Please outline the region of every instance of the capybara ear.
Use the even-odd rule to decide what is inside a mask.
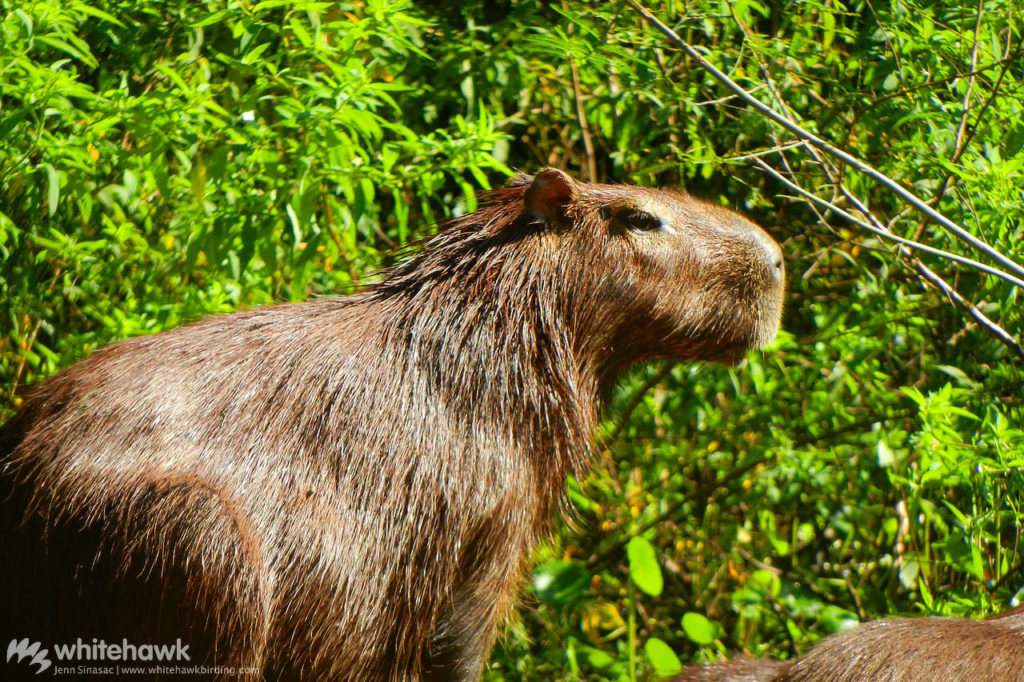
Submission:
[[[524,199],[526,210],[535,216],[549,220],[560,221],[565,215],[565,209],[574,199],[577,193],[575,181],[563,171],[553,168],[544,168],[535,175],[532,182],[526,192]]]

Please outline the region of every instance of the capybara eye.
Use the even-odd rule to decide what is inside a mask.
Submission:
[[[611,215],[607,207],[602,206],[598,210],[598,214],[600,219],[605,221],[609,219]]]
[[[626,224],[632,229],[638,231],[649,231],[657,229],[661,226],[661,220],[653,215],[643,211],[635,210],[626,214],[623,219]]]

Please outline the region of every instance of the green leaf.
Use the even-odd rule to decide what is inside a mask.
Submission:
[[[21,9],[15,9],[14,13],[23,23],[26,29],[27,36],[32,36],[34,32],[34,23],[31,17]]]
[[[584,512],[589,511],[595,507],[594,503],[591,501],[581,489],[579,484],[575,477],[570,476],[568,479],[567,493],[570,500],[577,509]]]
[[[219,10],[209,15],[205,18],[192,24],[190,28],[200,28],[219,23],[229,14],[229,10]]]
[[[313,46],[313,41],[309,34],[299,20],[293,17],[289,22],[289,25],[296,37],[303,46],[308,48]]]
[[[702,614],[694,612],[688,612],[683,617],[681,622],[684,632],[690,640],[700,645],[705,646],[713,643],[720,633],[720,626],[715,622],[708,619]]]
[[[905,560],[899,568],[898,575],[900,582],[906,589],[910,590],[915,587],[919,573],[919,564],[913,560]]]
[[[112,24],[121,28],[125,28],[125,24],[112,15],[104,11],[84,3],[76,3],[73,10]]]
[[[627,545],[627,553],[630,577],[639,589],[652,596],[657,596],[661,594],[663,587],[663,578],[654,547],[644,538],[638,536],[632,538]]]
[[[858,626],[860,622],[856,615],[851,611],[832,605],[826,605],[822,611],[821,620],[826,629],[831,632],[837,632],[847,630]]]
[[[607,652],[593,647],[585,647],[579,647],[576,651],[577,657],[583,661],[590,667],[599,670],[606,671],[613,674],[618,671],[623,667],[614,656]]]
[[[46,170],[48,182],[47,196],[48,208],[48,214],[51,218],[56,212],[60,197],[60,180],[59,175],[55,169],[50,164],[44,163],[40,165]]]
[[[895,464],[896,460],[894,453],[885,442],[884,440],[880,439],[877,444],[877,461],[879,466],[884,468],[893,466]]]
[[[37,42],[42,43],[67,54],[91,67],[98,66],[98,62],[89,50],[87,45],[75,36],[65,36],[67,40],[56,38],[51,35],[37,35],[34,38]],[[70,43],[77,43],[75,46]]]
[[[179,73],[177,69],[169,65],[159,63],[155,65],[154,70],[159,72],[169,79],[181,90],[185,92],[189,91],[190,89]]]
[[[654,637],[653,637],[645,641],[644,651],[656,674],[663,677],[679,673],[682,669],[682,665],[679,659],[672,649],[662,640]]]
[[[25,119],[30,112],[30,108],[24,107],[16,110],[0,122],[0,139],[4,138],[20,123]]]

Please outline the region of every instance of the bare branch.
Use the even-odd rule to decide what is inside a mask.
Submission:
[[[1004,280],[1018,287],[1024,288],[1024,280],[1020,279],[972,259],[933,247],[893,234],[883,226],[879,227],[876,219],[861,206],[856,207],[871,223],[862,220],[838,206],[834,202],[820,198],[782,175],[759,159],[754,159],[756,164],[792,189],[804,198],[827,208],[838,215],[887,241],[925,253],[960,263]]]
[[[570,56],[569,62],[573,85],[577,117],[580,127],[586,155],[586,167],[589,182],[595,182],[597,178],[595,155],[589,127],[584,113],[578,70],[574,58]]]
[[[681,48],[705,70],[749,104],[769,119],[815,147],[837,158],[846,164],[864,173],[884,185],[925,215],[969,244],[1019,275],[1024,276],[1024,267],[969,232],[964,228],[936,210],[900,184],[868,164],[827,142],[763,103],[710,62],[695,48],[680,37],[635,0],[625,0],[648,22]]]
[[[937,255],[969,265],[1012,282],[1018,286],[1023,286],[1024,282],[983,264],[900,237],[889,232],[883,227],[878,227],[860,220],[840,207],[805,190],[759,159],[754,159],[756,164],[807,199],[827,207],[835,213],[876,234],[903,247],[908,247]],[[963,309],[1020,358],[1024,359],[1024,349],[1008,331],[987,316],[959,293],[940,276],[916,258],[911,257],[911,265],[931,284],[944,293],[951,302]],[[874,223],[881,224],[869,213],[865,213],[864,207],[857,208]]]
[[[804,147],[805,143],[802,141],[789,142],[791,143],[782,144],[755,152],[736,156],[721,157],[721,161],[731,163],[741,161],[745,161],[765,156],[799,147]]]

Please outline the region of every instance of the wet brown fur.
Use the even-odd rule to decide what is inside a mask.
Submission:
[[[560,504],[566,475],[583,476],[602,400],[623,367],[654,356],[731,360],[775,336],[782,299],[781,253],[767,234],[735,214],[676,193],[630,187],[583,184],[549,169],[488,194],[477,212],[451,221],[415,255],[386,273],[381,282],[351,296],[261,308],[207,319],[171,331],[114,343],[31,390],[21,412],[0,431],[0,605],[8,635],[47,642],[90,641],[163,642],[183,638],[195,663],[255,667],[268,680],[477,680],[533,549]],[[639,208],[657,214],[671,230],[637,230],[629,219]]]
[[[1024,607],[981,621],[958,618],[901,618],[870,622],[825,639],[808,653],[794,661],[786,662],[741,657],[732,661],[687,669],[673,682],[860,682],[865,681],[912,682],[1024,682]]]

